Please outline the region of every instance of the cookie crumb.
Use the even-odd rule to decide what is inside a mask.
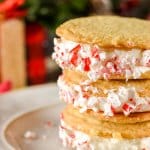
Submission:
[[[24,138],[33,140],[36,139],[38,138],[36,137],[38,137],[36,133],[32,131],[26,131],[24,135]]]

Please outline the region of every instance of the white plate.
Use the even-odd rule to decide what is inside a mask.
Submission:
[[[34,146],[37,146],[35,150],[41,150],[42,143],[44,144],[43,145],[47,146],[44,150],[63,149],[58,138],[58,134],[57,130],[59,113],[63,107],[59,100],[58,95],[58,90],[56,84],[45,84],[47,85],[42,85],[28,88],[15,91],[8,93],[9,94],[0,95],[0,150],[9,150],[11,146],[9,145],[11,144],[15,146],[19,146],[22,147],[18,150],[30,150],[30,149],[34,150]],[[38,139],[34,141],[24,140],[23,135],[25,130],[32,130],[40,133],[36,133],[39,134],[39,139]],[[46,119],[43,121],[48,121],[46,120],[52,121],[55,126],[51,128],[46,129],[46,127],[42,124],[42,119]],[[49,135],[45,135],[47,136],[45,141],[41,139],[44,136],[45,132]],[[32,117],[31,119],[29,114],[33,115],[33,119]],[[54,140],[58,142],[55,144]],[[41,122],[40,124],[36,123],[37,122]],[[28,145],[28,148],[24,147]],[[14,139],[14,135],[16,139],[18,140]],[[47,145],[46,145],[43,143],[47,143]],[[22,122],[21,120],[23,120],[23,124]],[[39,109],[42,108],[44,109]],[[30,121],[27,120],[29,119]],[[37,130],[40,129],[39,131]]]
[[[66,148],[63,148],[59,138],[58,137],[59,116],[60,112],[64,106],[64,104],[60,103],[48,107],[31,112],[27,113],[16,118],[7,125],[4,130],[4,141],[7,146],[11,149],[24,150],[61,150]],[[31,131],[36,134],[36,135],[35,139],[25,138],[24,136],[27,131]]]

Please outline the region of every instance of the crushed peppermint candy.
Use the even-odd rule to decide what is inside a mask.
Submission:
[[[143,51],[139,49],[131,49],[130,51],[120,50],[115,49],[114,51],[110,52],[96,45],[83,44],[65,40],[66,39],[55,38],[54,41],[54,45],[55,45],[54,49],[55,51],[52,56],[62,69],[66,68],[67,69],[74,69],[82,72],[86,72],[90,80],[95,81],[100,78],[108,79],[113,75],[124,75],[127,81],[130,78],[138,79],[141,75],[141,74],[145,72],[150,71],[150,50],[147,50]]]
[[[89,138],[86,134],[84,137],[81,133],[80,135],[80,132],[73,132],[70,127],[66,126],[66,125],[62,119],[61,120],[61,124],[59,128],[59,136],[62,141],[63,145],[66,147],[78,149],[82,149],[91,150],[91,148],[89,144]]]
[[[139,90],[134,87],[127,87],[121,86],[116,89],[106,90],[103,92],[107,95],[104,97],[95,96],[87,93],[89,92],[87,91],[92,91],[92,93],[98,93],[98,89],[95,87],[88,85],[83,85],[69,84],[64,80],[63,76],[60,76],[58,80],[59,93],[61,100],[62,98],[65,102],[70,103],[74,105],[74,107],[79,107],[81,113],[86,111],[90,109],[96,112],[103,111],[105,116],[113,116],[115,112],[116,113],[119,112],[123,112],[126,116],[132,114],[130,113],[139,112],[143,112],[150,111],[150,97],[140,97],[138,93]]]
[[[125,115],[129,115],[132,111],[133,113],[133,111],[135,108],[135,106],[131,104],[125,103],[122,107],[123,111]]]
[[[71,50],[72,55],[70,59],[70,63],[75,66],[77,66],[78,62],[78,51],[79,51],[81,47],[82,46],[78,45],[76,47]]]
[[[95,136],[91,137],[88,135],[82,132],[75,130],[66,124],[62,118],[61,120],[61,124],[59,130],[59,136],[64,146],[72,149],[83,150],[122,150],[150,150],[150,137],[141,138],[135,139],[123,139],[120,134],[115,132],[113,135],[113,138],[107,138],[99,137]],[[63,129],[62,127],[63,125]]]

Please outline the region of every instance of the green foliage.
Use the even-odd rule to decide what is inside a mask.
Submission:
[[[111,0],[111,2],[113,6],[112,10],[114,11],[115,10],[119,8],[120,6],[120,4],[121,0]]]
[[[24,6],[28,10],[28,14],[26,18],[27,21],[35,21],[39,22],[52,29],[56,29],[54,28],[63,22],[68,19],[77,17],[87,15],[89,11],[88,6],[89,8],[89,1],[87,0],[26,0],[26,2]]]

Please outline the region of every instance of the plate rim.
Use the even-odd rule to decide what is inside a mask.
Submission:
[[[31,113],[44,109],[48,107],[54,107],[60,104],[62,104],[64,103],[60,101],[55,103],[48,105],[50,106],[41,106],[43,107],[38,106],[34,108],[29,109],[31,110],[27,110],[20,112],[19,112],[16,114],[12,116],[3,124],[1,132],[1,140],[5,147],[6,147],[10,150],[16,150],[13,146],[9,143],[6,137],[6,132],[9,126],[15,121],[21,117],[22,117],[30,113]],[[17,149],[17,150],[21,150],[22,149]]]

